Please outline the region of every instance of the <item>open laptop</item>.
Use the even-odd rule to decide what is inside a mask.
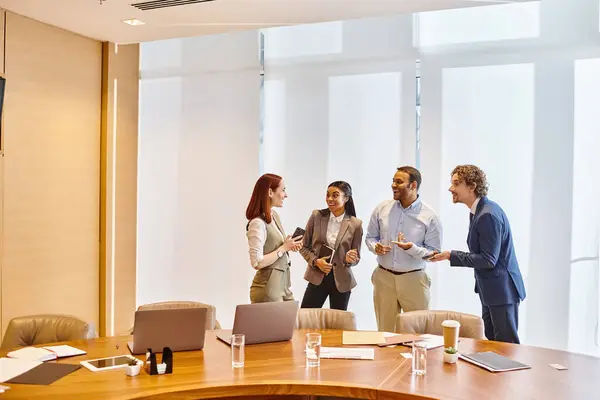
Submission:
[[[277,302],[259,303],[240,305],[237,306],[234,320],[233,330],[221,330],[216,332],[217,338],[230,345],[232,334],[245,334],[245,344],[253,344],[282,341],[286,341],[292,338],[296,324],[299,303],[296,301],[285,301],[283,302]]]
[[[207,308],[189,308],[183,309],[144,310],[135,312],[135,317],[133,337],[133,341],[127,344],[132,354],[144,354],[149,347],[154,352],[162,352],[164,347],[168,347],[173,351],[202,350],[204,346],[207,312]]]

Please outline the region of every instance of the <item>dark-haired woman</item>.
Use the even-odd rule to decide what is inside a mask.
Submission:
[[[293,239],[286,235],[280,220],[273,207],[282,207],[284,200],[287,196],[283,179],[279,175],[265,174],[259,178],[255,185],[252,196],[246,211],[246,216],[248,220],[247,233],[250,261],[253,268],[257,270],[250,289],[250,299],[252,303],[287,301],[294,300],[291,288],[289,251],[299,251],[302,246],[302,236]]]
[[[342,181],[335,181],[328,186],[326,198],[327,209],[313,211],[308,221],[303,241],[303,246],[300,252],[308,264],[304,277],[308,283],[302,302],[301,308],[321,308],[328,296],[331,309],[347,310],[351,289],[357,285],[351,269],[360,261],[360,250],[363,234],[362,221],[356,217],[356,213],[350,185]],[[325,246],[333,249],[333,256],[319,257],[327,253]]]

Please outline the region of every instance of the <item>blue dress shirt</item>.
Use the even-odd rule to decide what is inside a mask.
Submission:
[[[377,256],[378,263],[385,268],[396,271],[405,272],[425,268],[425,262],[422,258],[433,251],[441,251],[442,231],[441,224],[435,212],[418,198],[409,207],[403,208],[399,200],[387,200],[378,205],[373,212],[369,223],[365,241],[368,249],[375,254],[375,244],[379,242],[384,245],[389,245],[393,248],[387,255]],[[405,250],[390,242],[397,240],[398,233],[403,233],[406,241],[414,243],[410,249]]]

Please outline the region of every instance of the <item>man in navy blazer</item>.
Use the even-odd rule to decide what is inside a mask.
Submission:
[[[462,203],[470,208],[470,222],[467,240],[469,252],[455,251],[445,251],[432,257],[430,261],[450,260],[450,266],[470,267],[474,269],[475,283],[475,292],[479,294],[482,305],[482,317],[485,327],[485,335],[490,340],[514,343],[519,343],[518,331],[518,309],[520,302],[526,298],[525,288],[514,249],[511,229],[507,216],[499,205],[487,198],[488,186],[485,173],[475,165],[461,165],[453,169],[450,190],[454,203]]]

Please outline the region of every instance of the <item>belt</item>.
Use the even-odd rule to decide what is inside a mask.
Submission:
[[[401,275],[419,271],[423,271],[423,269],[416,269],[408,271],[403,272],[395,271],[388,269],[380,265],[378,265],[378,267],[386,271],[395,275]]]

